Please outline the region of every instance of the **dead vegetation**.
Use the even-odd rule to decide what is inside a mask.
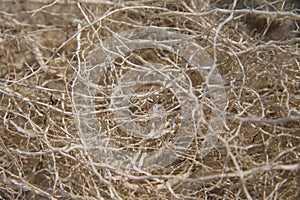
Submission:
[[[220,5],[219,1],[191,0],[182,1],[178,0],[97,1],[93,0],[69,1],[28,0],[24,1],[3,0],[0,4],[0,186],[0,198],[5,199],[274,199],[298,199],[300,195],[300,106],[300,98],[299,31],[297,22],[300,18],[295,7],[274,6],[268,10],[262,5],[256,9],[249,9],[238,2],[238,10],[232,13],[233,1]],[[195,136],[188,149],[172,164],[152,172],[140,170],[129,171],[109,165],[101,160],[97,154],[97,144],[92,151],[82,135],[74,107],[74,90],[80,74],[80,69],[84,69],[90,54],[105,41],[122,32],[152,26],[187,35],[203,47],[212,59],[221,75],[226,93],[226,105],[220,112],[224,118],[223,129],[215,134],[214,145],[205,156],[199,155],[199,150],[209,128],[208,124],[212,113],[217,110],[209,95],[204,99],[206,88],[205,79],[183,60],[173,53],[148,49],[131,52],[115,59],[113,66],[106,66],[106,71],[99,75],[104,82],[98,81],[107,89],[94,94],[100,100],[96,102],[97,119],[103,130],[115,138],[116,147],[135,152],[142,146],[148,151],[155,151],[173,138],[181,125],[180,117],[176,118],[180,109],[176,110],[179,100],[171,94],[172,90],[162,90],[163,97],[155,97],[145,102],[139,98],[131,99],[134,105],[131,112],[135,114],[134,120],[142,118],[137,124],[146,126],[149,122],[141,117],[151,109],[153,99],[167,110],[174,109],[165,119],[174,119],[173,127],[166,125],[170,131],[159,139],[147,140],[143,143],[119,129],[113,111],[109,109],[111,91],[107,85],[114,86],[122,74],[136,66],[149,62],[180,66],[193,87],[193,95],[198,97],[203,109],[201,118],[190,123],[200,122],[196,126]],[[142,92],[159,90],[153,86],[138,89]],[[281,1],[272,1],[278,5],[283,5]],[[284,25],[286,34],[280,31]],[[104,101],[99,97],[107,97]]]

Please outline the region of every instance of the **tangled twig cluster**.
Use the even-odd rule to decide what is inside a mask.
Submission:
[[[5,199],[297,199],[300,195],[300,135],[300,107],[299,22],[299,11],[293,1],[252,1],[250,6],[247,1],[169,0],[105,1],[97,0],[64,1],[32,0],[24,1],[2,0],[0,4],[0,158],[0,198]]]

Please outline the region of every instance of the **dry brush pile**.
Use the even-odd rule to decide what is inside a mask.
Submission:
[[[173,0],[100,1],[94,0],[27,0],[21,1],[1,0],[0,8],[0,199],[212,199],[298,199],[300,195],[300,81],[299,23],[299,11],[288,1],[252,1],[251,5],[241,1]],[[161,154],[154,153],[164,148]]]

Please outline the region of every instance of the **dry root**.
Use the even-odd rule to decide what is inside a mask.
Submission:
[[[280,0],[257,5],[255,9],[236,1],[175,0],[99,1],[92,0],[68,1],[29,0],[23,1],[2,0],[0,4],[0,182],[0,199],[192,199],[299,199],[300,195],[300,101],[299,28],[297,22],[300,18],[296,8]],[[148,171],[136,164],[131,171],[106,162],[99,155],[101,143],[96,139],[87,143],[90,127],[81,130],[74,100],[77,84],[87,66],[91,53],[112,37],[119,38],[122,32],[151,26],[186,35],[189,39],[202,46],[212,59],[212,64],[223,79],[222,86],[226,94],[224,108],[220,109],[217,101],[212,102],[206,78],[177,53],[163,50],[141,49],[121,55],[119,51],[111,66],[105,66],[98,76],[103,87],[93,94],[96,100],[94,111],[99,134],[113,138],[114,146],[124,152],[154,152],[174,139],[182,126],[193,126],[193,138],[186,150],[177,155],[176,161],[162,168]],[[199,107],[191,109],[192,116],[190,124],[184,124],[180,115],[180,99],[172,89],[161,89],[161,85],[148,85],[135,89],[140,96],[130,97],[131,107],[132,122],[140,126],[149,126],[147,114],[159,110],[168,111],[168,115],[160,117],[168,122],[162,127],[168,131],[158,138],[135,138],[136,130],[129,134],[121,128],[120,121],[111,106],[111,88],[116,86],[124,73],[146,63],[157,63],[161,66],[170,66],[167,71],[178,75],[172,78],[183,77],[191,97],[196,97]],[[212,129],[211,122],[214,112],[223,117],[224,121],[217,124],[223,129]],[[208,151],[203,155],[198,154],[204,146]],[[161,107],[153,107],[154,102]],[[209,131],[213,136],[206,137]]]

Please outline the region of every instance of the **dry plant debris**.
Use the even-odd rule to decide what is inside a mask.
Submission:
[[[110,1],[94,0],[1,0],[0,8],[0,199],[179,199],[300,199],[300,100],[299,3],[295,1],[273,1],[163,0]],[[175,33],[202,47],[208,58],[198,62],[211,65],[207,73],[199,73],[197,64],[181,56],[184,48],[177,48],[178,52],[154,47],[165,44],[162,35],[149,33],[146,40],[153,40],[150,46],[141,46],[137,49],[128,48],[125,53],[121,50],[135,42],[134,38],[140,42],[144,39],[121,34],[135,30],[148,30],[152,28],[167,33]],[[192,138],[183,152],[175,148],[176,159],[160,167],[149,170],[142,162],[142,152],[155,152],[171,143],[181,129],[188,130]],[[103,154],[102,146],[107,136],[117,152],[130,152],[140,163],[118,166],[118,154]],[[98,77],[87,84],[86,91],[78,90],[78,81],[90,77]],[[126,42],[119,50],[108,43],[112,37]],[[165,122],[160,128],[167,131],[154,136],[146,132],[158,128],[160,120]],[[91,109],[92,117],[82,121],[82,109]],[[144,70],[140,76],[133,73],[135,80],[127,79],[129,71]],[[136,88],[134,81],[142,79],[152,82]],[[82,92],[88,97],[81,103],[73,99]],[[220,91],[225,102],[212,98]],[[194,107],[183,105],[190,100],[197,102]],[[222,116],[222,121],[212,122],[215,116]],[[217,82],[222,90],[211,90]],[[173,85],[169,87],[164,78],[156,77],[166,77]],[[190,119],[183,117],[187,110],[191,115]],[[130,94],[130,84],[134,85],[134,94]],[[106,64],[96,62],[106,58]],[[100,67],[101,71],[93,71],[94,67]],[[83,128],[81,122],[90,125]],[[92,94],[87,92],[94,87]],[[175,85],[183,90],[174,89]],[[129,85],[123,87],[120,83]]]

